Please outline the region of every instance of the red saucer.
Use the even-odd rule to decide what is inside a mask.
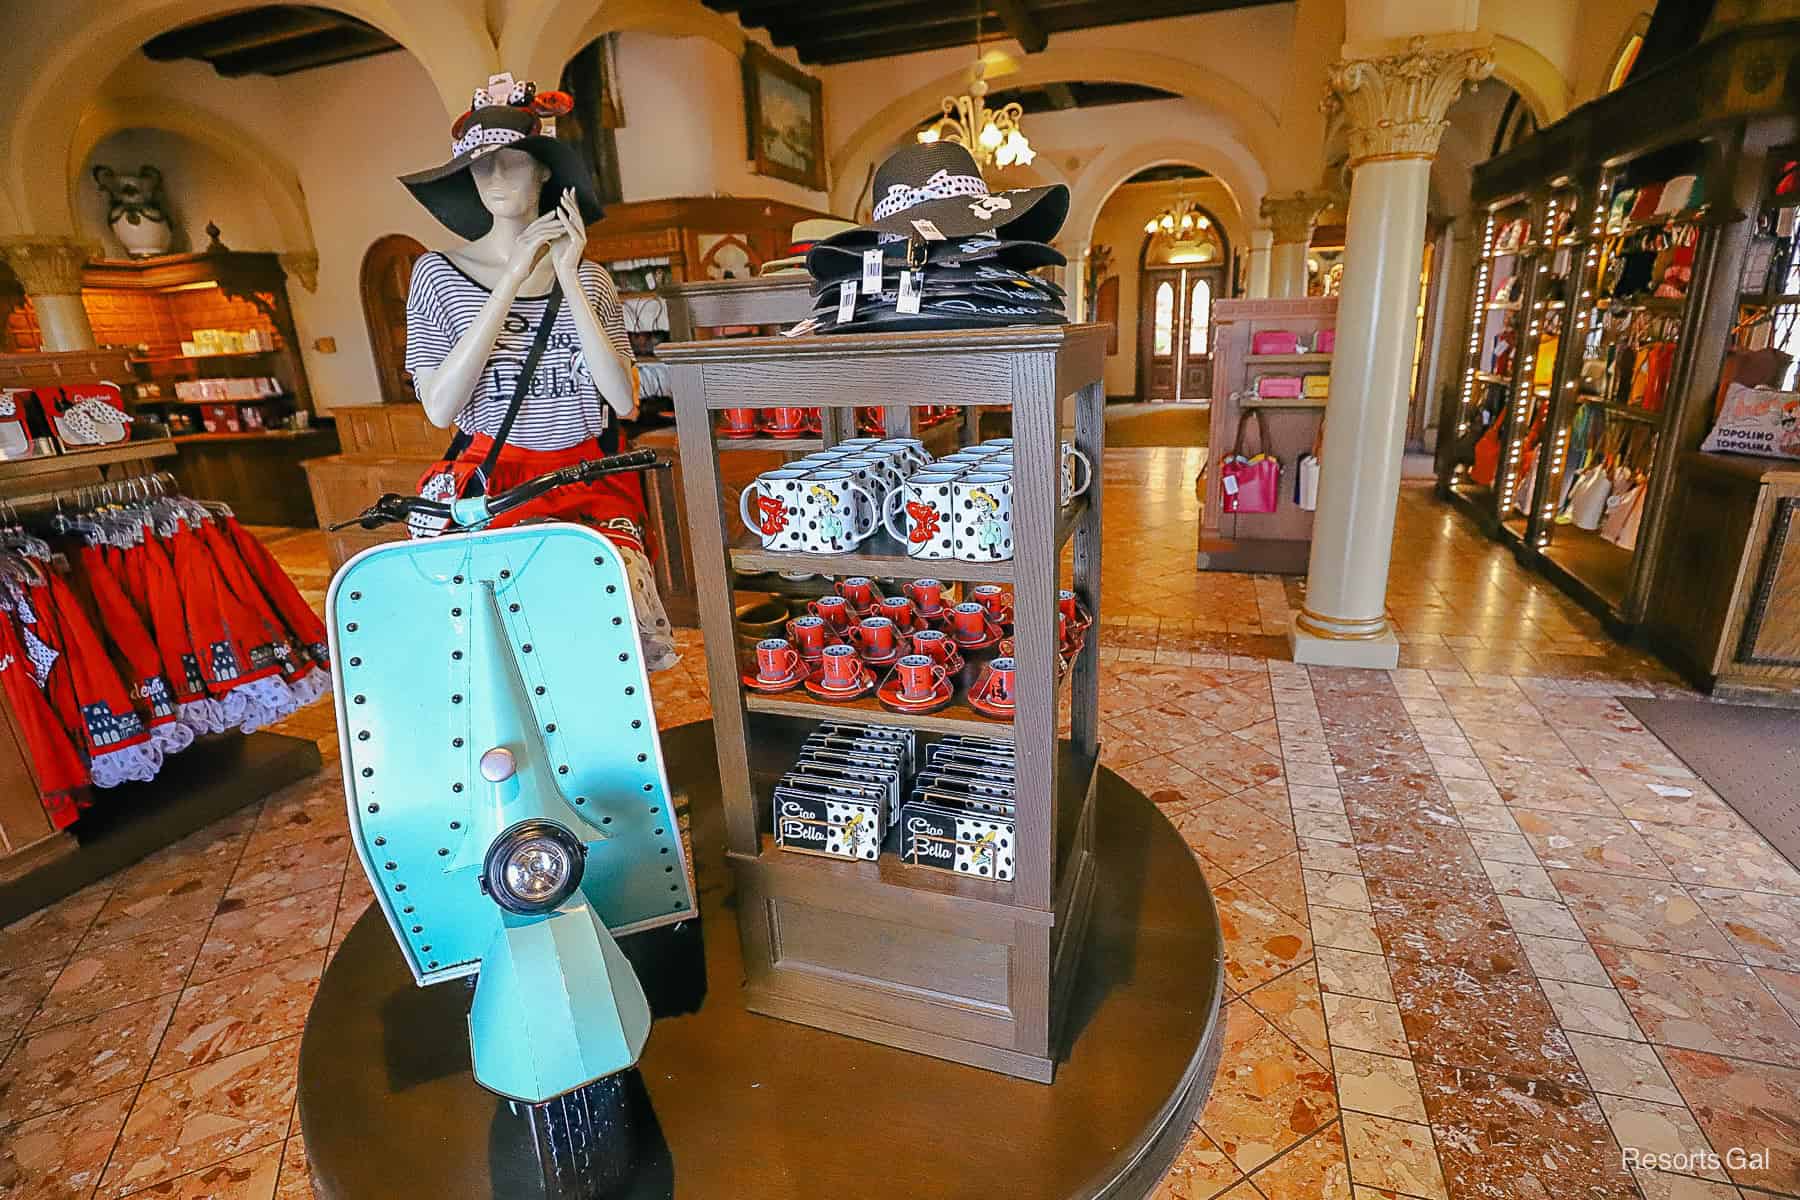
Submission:
[[[907,652],[897,644],[892,654],[879,657],[859,650],[858,654],[862,662],[870,666],[890,666]]]
[[[1016,704],[1002,705],[997,705],[985,699],[977,697],[972,688],[968,698],[969,705],[984,716],[1002,720],[1012,720],[1016,711]]]
[[[802,659],[795,673],[786,680],[775,683],[764,681],[754,672],[743,673],[740,677],[743,684],[748,688],[761,694],[776,694],[792,690],[808,679],[810,673],[804,659]]]
[[[736,430],[722,427],[717,431],[720,437],[731,439],[745,439],[755,437],[759,431],[755,428]]]
[[[874,672],[864,666],[859,686],[854,689],[834,690],[825,687],[821,679],[807,678],[804,685],[808,692],[816,697],[829,701],[840,702],[858,699],[867,694],[876,682]]]
[[[919,714],[938,711],[949,704],[956,690],[950,679],[946,678],[937,685],[931,696],[919,701],[908,701],[900,695],[900,680],[897,674],[891,674],[877,691],[877,699],[885,707],[898,712]]]
[[[950,630],[951,638],[961,651],[976,651],[986,649],[993,646],[1002,639],[1004,635],[1002,630],[990,620],[985,627],[990,631],[989,635],[975,641],[965,641],[954,632]]]
[[[805,425],[789,430],[770,428],[766,431],[768,436],[779,439],[794,439],[807,436],[809,431]]]

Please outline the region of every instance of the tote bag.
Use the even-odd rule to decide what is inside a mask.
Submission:
[[[1265,417],[1259,409],[1241,413],[1233,452],[1221,461],[1220,472],[1223,511],[1227,513],[1273,513],[1278,507],[1281,469],[1279,462],[1268,451],[1271,441]],[[1244,455],[1245,434],[1253,417],[1258,427],[1259,452],[1252,458]]]
[[[1299,458],[1296,465],[1295,492],[1295,504],[1303,511],[1316,511],[1318,492],[1323,429],[1322,419],[1310,451]]]

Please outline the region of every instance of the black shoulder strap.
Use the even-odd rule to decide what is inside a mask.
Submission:
[[[494,437],[492,445],[479,470],[482,491],[484,492],[521,409],[536,369],[545,351],[553,327],[559,315],[563,297],[561,285],[558,280],[549,296],[543,315],[502,422]]]

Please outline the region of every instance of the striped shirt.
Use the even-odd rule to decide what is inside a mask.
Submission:
[[[611,410],[602,399],[582,351],[571,308],[574,298],[566,296],[507,443],[530,450],[561,450],[599,437],[611,420]],[[424,253],[415,263],[408,291],[405,367],[414,374],[439,368],[492,293],[441,252]],[[454,418],[459,429],[492,437],[498,432],[549,299],[547,295],[516,297],[467,404]],[[602,329],[628,365],[634,358],[611,274],[595,262],[583,261],[578,270],[585,301],[596,311]]]

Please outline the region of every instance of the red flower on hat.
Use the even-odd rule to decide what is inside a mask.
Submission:
[[[568,93],[561,91],[548,91],[536,93],[531,108],[538,116],[560,116],[569,114],[573,109],[573,97]]]

